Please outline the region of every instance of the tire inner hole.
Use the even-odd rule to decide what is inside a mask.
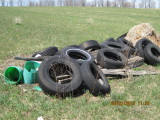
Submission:
[[[129,45],[127,46],[131,46],[131,44],[129,42],[125,41],[124,40],[124,44]]]
[[[122,58],[116,54],[111,52],[105,52],[104,54],[106,57],[115,61],[122,61]]]
[[[151,51],[153,55],[159,58],[160,58],[160,53],[157,49],[153,48],[151,48]]]
[[[95,67],[92,65],[90,65],[90,69],[93,75],[98,82],[102,85],[104,85],[104,82],[102,78],[98,72],[96,68],[95,70]]]
[[[84,54],[77,52],[70,52],[68,55],[72,58],[78,60],[84,60],[82,61],[87,60],[87,58]]]
[[[113,48],[117,48],[121,49],[121,47],[117,45],[108,45],[108,46]]]
[[[66,84],[72,81],[72,80],[74,76],[73,77],[73,72],[71,68],[67,65],[62,63],[55,63],[51,65],[49,69],[49,75],[51,79],[55,82],[59,84]]]

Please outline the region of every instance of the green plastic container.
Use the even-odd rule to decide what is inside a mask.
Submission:
[[[26,63],[25,63],[23,72],[24,82],[26,84],[32,84],[37,83],[38,79],[37,81],[37,77],[38,69],[40,65],[41,64],[35,61],[26,61]]]
[[[23,81],[23,68],[21,67],[15,66],[11,66],[7,68],[4,73],[4,78],[6,82],[6,83],[11,84],[16,84],[24,82]]]
[[[33,89],[38,91],[42,91],[42,90],[39,86],[35,86]]]

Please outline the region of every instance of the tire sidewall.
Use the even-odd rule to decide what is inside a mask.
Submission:
[[[95,63],[88,62],[84,62],[81,67],[81,71],[83,71],[82,74],[83,79],[86,84],[92,93],[96,95],[100,93],[102,93],[107,94],[105,93],[110,92],[110,87],[108,83],[108,81],[101,70],[98,67]],[[101,77],[102,79],[104,84],[103,85],[98,82],[91,71],[90,67],[91,65],[93,66]]]
[[[46,88],[47,90],[48,91],[49,91],[54,94],[55,93],[65,93],[63,92],[67,93],[75,90],[81,85],[82,81],[81,73],[79,69],[80,66],[74,61],[72,60],[66,60],[65,57],[58,56],[50,58],[42,63],[39,69],[38,74],[40,79],[39,82],[40,86],[42,86],[42,90],[44,87],[44,92]],[[55,82],[50,78],[49,73],[49,67],[54,63],[60,63],[65,64],[71,68],[73,72],[73,77],[72,81],[66,84],[59,84]],[[72,85],[72,89],[71,87]]]
[[[67,57],[76,61],[80,64],[82,64],[82,63],[87,61],[88,62],[94,62],[94,56],[87,51],[79,48],[75,48],[71,47],[72,48],[67,48],[62,50],[61,53],[61,55]],[[86,56],[87,59],[85,60],[79,60],[72,58],[69,56],[70,52],[77,52],[77,55],[79,53],[80,54],[84,54],[82,55]]]

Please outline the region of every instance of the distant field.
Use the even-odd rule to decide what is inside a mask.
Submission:
[[[45,120],[68,119],[99,119],[122,120],[126,119],[131,120],[137,120],[141,119],[150,120],[160,120],[160,75],[152,76],[154,75],[135,77],[130,77],[126,79],[110,80],[109,81],[112,90],[111,94],[104,97],[94,97],[87,92],[82,96],[75,98],[68,98],[64,100],[61,100],[54,97],[50,97],[40,92],[32,91],[31,90],[24,93],[18,86],[12,85],[6,85],[3,79],[3,72],[6,67],[13,65],[23,65],[24,61],[16,61],[12,58],[16,56],[30,56],[37,51],[50,46],[56,46],[60,49],[68,45],[75,44],[79,44],[84,41],[92,39],[101,42],[110,37],[116,38],[127,31],[133,26],[142,23],[147,22],[152,24],[156,31],[160,32],[160,10],[139,9],[119,8],[103,8],[81,7],[0,7],[0,78],[0,107],[0,119],[5,120],[13,119],[14,120],[20,120],[22,119],[35,120],[41,115]],[[137,101],[150,101],[150,106],[145,105],[125,106],[117,106],[111,105],[111,101]],[[152,67],[144,65],[142,69],[145,68],[149,69]],[[160,67],[156,67],[156,69],[160,69]]]

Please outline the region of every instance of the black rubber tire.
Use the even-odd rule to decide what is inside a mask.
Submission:
[[[39,79],[38,81],[40,86],[44,92],[45,93],[51,95],[65,95],[69,93],[75,93],[78,89],[82,83],[82,79],[80,69],[79,69],[80,67],[75,61],[71,59],[69,60],[64,57],[58,56],[54,56],[44,61],[39,68],[38,73]],[[65,75],[63,74],[67,74],[71,75],[72,80],[69,82],[64,84],[60,84],[56,82],[56,80],[59,81],[55,77],[58,75]],[[71,72],[68,72],[69,71]],[[52,75],[54,76],[51,76]]]
[[[88,49],[95,50],[100,49],[101,48],[99,44],[96,40],[88,40],[90,41],[86,41],[79,45],[80,47],[81,48],[85,50],[90,50]]]
[[[72,48],[75,49],[73,48],[78,48],[82,49],[77,45],[72,45],[68,46],[58,51],[55,55],[61,55],[61,51],[63,51],[63,50]]]
[[[64,56],[65,56],[77,61],[80,65],[81,64],[85,61],[88,61],[93,62],[95,60],[93,55],[88,52],[85,50],[79,48],[67,47],[69,48],[62,49],[60,53],[58,54]]]
[[[136,44],[135,47],[137,48],[138,52],[138,54],[139,56],[144,58],[145,57],[144,53],[144,49],[147,44],[152,43],[149,39],[143,38],[144,39],[140,39]]]
[[[132,48],[134,48],[133,45],[133,43],[129,41],[122,37],[122,38],[117,39],[117,43],[118,42],[122,43]]]
[[[117,51],[113,49],[104,48],[104,49],[99,50],[98,54],[97,55],[97,61],[100,66],[107,69],[115,69],[124,68],[126,66],[127,62],[127,57],[123,54],[122,53]]]
[[[53,47],[49,47],[37,52],[32,55],[32,57],[36,57],[37,55],[40,56],[51,56],[55,55],[58,51],[58,48],[54,46]]]
[[[83,80],[89,89],[92,94],[94,95],[98,95],[103,94],[110,93],[111,89],[110,88],[110,84],[109,86],[108,81],[105,76],[101,70],[95,63],[89,62],[84,62],[81,66],[81,71]]]
[[[94,57],[95,60],[97,58],[97,54],[99,50],[96,50],[88,52]]]
[[[56,53],[55,55],[61,55],[62,51],[66,51],[68,49],[75,49],[76,48],[80,49],[82,48],[75,47],[71,45],[72,46],[68,46],[64,48],[63,48]]]
[[[109,38],[104,41],[105,42],[117,42],[113,39],[115,38]]]
[[[70,45],[64,48],[72,47],[75,48],[80,48],[80,46],[78,45]]]
[[[105,43],[100,46],[103,48],[105,48],[114,49],[122,53],[127,57],[129,57],[131,50],[131,48],[126,45],[126,44],[118,42],[107,42],[109,43]]]
[[[115,38],[110,38],[101,43],[101,45],[105,44],[109,42],[117,42],[113,39]]]
[[[131,48],[130,53],[128,56],[128,58],[134,57],[138,55],[138,50],[135,48]]]
[[[157,46],[151,43],[151,44],[146,45],[144,49],[144,51],[145,59],[148,64],[155,65],[160,64],[160,48]]]
[[[101,45],[102,48],[106,48],[115,49],[119,51],[122,51],[125,46],[124,44],[116,42],[107,42],[109,43],[105,42]]]
[[[128,32],[126,33],[125,33],[118,37],[116,40],[120,38],[123,38],[127,36]]]
[[[124,44],[128,46],[129,48],[130,46],[130,51],[128,55],[128,59],[129,58],[132,56],[136,56],[137,54],[137,50],[133,45],[133,43],[127,40],[123,37],[122,37],[118,39],[117,38],[117,42],[123,43]]]

